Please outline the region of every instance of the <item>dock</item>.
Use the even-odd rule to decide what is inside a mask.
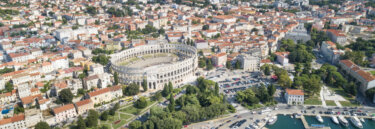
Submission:
[[[300,118],[305,128],[306,129],[330,129],[330,127],[313,127],[309,126],[309,125],[305,119],[306,118],[302,115],[301,114]]]

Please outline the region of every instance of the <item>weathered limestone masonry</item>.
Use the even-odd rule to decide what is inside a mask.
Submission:
[[[147,79],[148,84],[148,88],[152,90],[159,90],[163,89],[164,85],[171,81],[175,86],[180,84],[192,77],[193,77],[196,70],[198,66],[197,48],[183,44],[178,44],[158,43],[160,44],[148,45],[144,45],[128,49],[111,55],[111,66],[112,70],[118,73],[119,77],[119,81],[125,84],[135,83],[140,85],[142,83],[143,79]],[[151,66],[143,67],[130,67],[127,65],[120,65],[121,62],[130,59],[138,58],[143,55],[152,54],[159,54],[157,53],[175,54],[180,58],[176,61],[160,63]]]

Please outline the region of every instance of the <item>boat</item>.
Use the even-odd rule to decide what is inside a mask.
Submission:
[[[316,118],[320,123],[323,123],[324,122],[321,116],[319,115],[317,115]]]
[[[277,116],[272,116],[268,121],[268,125],[273,125],[277,120]]]
[[[354,116],[350,118],[350,120],[353,124],[354,125],[359,128],[363,128],[363,126],[361,122],[358,118],[357,116]]]
[[[342,116],[340,116],[342,115],[338,116],[338,118],[341,124],[345,126],[348,126],[349,124],[347,120]]]
[[[302,114],[296,113],[292,114],[294,115],[294,118],[300,118]]]
[[[373,115],[372,120],[375,121],[375,116],[374,117]]]
[[[360,118],[360,121],[364,123],[365,122],[364,118]]]
[[[331,119],[335,124],[339,124],[339,121],[337,117],[333,115],[332,114]]]

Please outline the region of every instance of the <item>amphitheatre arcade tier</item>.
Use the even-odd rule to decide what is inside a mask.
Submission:
[[[148,84],[148,88],[154,90],[158,90],[163,89],[164,84],[171,82],[176,86],[192,78],[198,65],[197,48],[183,44],[176,44],[160,43],[158,44],[137,46],[111,55],[111,67],[113,71],[118,73],[120,82],[126,84],[136,83],[136,84],[140,85],[145,78]]]

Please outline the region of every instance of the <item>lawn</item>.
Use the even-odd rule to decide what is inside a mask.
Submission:
[[[101,119],[101,125],[104,125],[110,128],[110,125],[112,125],[112,127],[116,129],[117,128],[121,127],[123,125],[127,122],[126,120],[132,117],[131,115],[123,114],[116,112],[114,116],[109,115],[108,120],[106,121],[102,121]]]
[[[321,105],[322,103],[321,99],[320,99],[317,97],[310,97],[312,98],[308,98],[304,100],[304,104],[309,105]]]
[[[143,109],[139,109],[135,107],[134,106],[133,104],[132,106],[130,106],[126,108],[119,110],[122,112],[131,114],[136,115],[137,115],[142,112]],[[147,106],[146,107],[150,106],[151,105],[157,101],[152,101],[148,100],[147,102]]]
[[[357,103],[355,99],[355,96],[353,96],[347,93],[341,88],[337,88],[328,86],[331,90],[345,98],[348,101],[340,101],[340,104],[343,106],[356,107],[361,105]]]
[[[343,97],[347,100],[352,101],[356,98],[355,97],[345,92],[343,89],[338,87],[339,88],[328,86],[327,87],[332,91],[333,91]]]
[[[132,106],[126,108],[124,109],[119,110],[122,112],[131,114],[136,115],[140,113],[142,109],[137,109],[136,107]]]
[[[345,107],[356,107],[360,106],[358,103],[354,102],[344,101],[340,101],[340,104]]]
[[[327,106],[337,106],[335,102],[332,100],[327,100],[325,101]]]
[[[375,71],[368,71],[373,75],[375,75]]]

